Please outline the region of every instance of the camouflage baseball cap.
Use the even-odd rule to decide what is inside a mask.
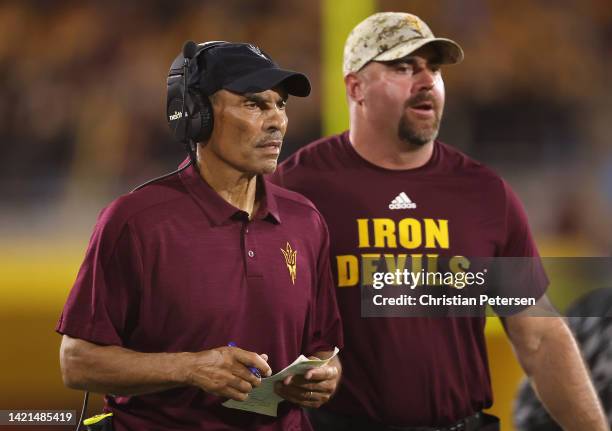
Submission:
[[[399,59],[428,44],[433,44],[440,50],[442,64],[452,64],[461,62],[464,56],[462,48],[454,41],[444,38],[436,38],[426,23],[416,16],[408,13],[390,12],[382,12],[370,16],[361,22],[352,30],[347,39],[344,49],[343,72],[344,76],[351,72],[357,72],[370,61],[389,61]]]

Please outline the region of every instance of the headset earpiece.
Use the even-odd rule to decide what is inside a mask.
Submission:
[[[168,77],[167,113],[167,118],[168,124],[173,135],[178,141],[183,142],[186,140],[185,132],[186,130],[185,120],[188,115],[186,103],[185,104],[185,112],[183,112],[184,96],[184,89],[182,76],[175,76]]]
[[[193,80],[192,76],[201,76],[205,71],[205,65],[198,58],[211,48],[227,43],[223,41],[215,41],[196,45],[196,53],[191,53],[192,58],[186,61],[184,55],[185,51],[192,51],[192,47],[188,50],[189,41],[185,45],[184,52],[175,58],[168,74],[167,85],[167,119],[172,134],[179,141],[184,143],[189,151],[194,143],[207,140],[212,132],[214,121],[212,107],[207,95],[202,94],[198,86],[199,79]]]
[[[191,94],[191,99],[195,101],[194,105],[198,107],[199,111],[194,113],[192,119],[192,125],[194,133],[197,134],[198,141],[204,141],[208,140],[213,131],[214,120],[213,109],[209,97],[203,94],[199,91],[193,91]]]

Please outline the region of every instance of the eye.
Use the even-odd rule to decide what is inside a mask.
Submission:
[[[248,109],[258,109],[259,107],[259,106],[256,102],[252,101],[246,101],[244,104],[244,106]]]
[[[277,107],[282,110],[285,110],[287,105],[287,101],[286,100],[282,100],[278,102]]]
[[[408,63],[396,63],[394,66],[394,70],[399,73],[412,73],[413,69],[412,65]]]
[[[433,72],[440,72],[441,68],[441,64],[437,64],[437,63],[435,64],[431,64],[429,65],[429,69]]]

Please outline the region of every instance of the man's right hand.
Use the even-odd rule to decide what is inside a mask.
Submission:
[[[197,352],[157,353],[143,353],[112,345],[101,345],[64,335],[60,352],[60,362],[63,380],[67,387],[99,393],[111,393],[117,395],[130,396],[158,392],[186,385],[192,385],[212,394],[237,400],[245,400],[252,388],[260,384],[260,379],[251,373],[248,367],[256,367],[262,376],[270,376],[271,370],[267,363],[268,357],[234,347],[223,347]]]
[[[236,347],[221,347],[213,349],[190,354],[186,380],[188,384],[198,387],[207,392],[215,395],[240,401],[246,400],[252,389],[260,384],[261,380],[250,371],[249,367],[257,368],[262,376],[271,376],[271,369],[267,363],[268,355],[246,351]]]

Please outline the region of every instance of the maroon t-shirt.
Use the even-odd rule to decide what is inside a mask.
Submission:
[[[467,317],[361,318],[360,285],[372,270],[371,259],[381,259],[397,262],[409,260],[426,268],[428,258],[460,256],[486,257],[497,256],[537,256],[524,211],[510,187],[492,171],[458,151],[440,142],[435,142],[432,157],[424,166],[410,170],[388,170],[369,163],[354,150],[346,133],[309,144],[285,161],[274,174],[272,180],[309,198],[324,215],[330,230],[332,267],[337,287],[337,297],[344,328],[345,344],[342,357],[343,377],[338,393],[324,408],[334,412],[354,416],[362,416],[391,425],[418,426],[444,426],[492,405],[492,397],[484,333],[485,317]],[[548,282],[540,270],[537,279],[530,281],[531,297],[540,298]]]
[[[297,194],[261,180],[265,196],[254,219],[249,222],[247,214],[229,204],[204,182],[195,168],[191,167],[117,199],[101,212],[83,262],[56,329],[60,333],[104,345],[116,345],[141,352],[195,352],[236,343],[241,349],[268,354],[272,372],[278,372],[301,354],[310,355],[317,351],[329,351],[342,345],[341,327],[330,270],[327,228],[320,214],[308,200]],[[193,387],[182,387],[157,393],[128,397],[106,396],[106,410],[114,412],[115,430],[311,430],[310,425],[301,409],[287,402],[280,403],[278,418],[226,408],[220,404],[226,400]],[[285,255],[296,259],[288,265]]]

